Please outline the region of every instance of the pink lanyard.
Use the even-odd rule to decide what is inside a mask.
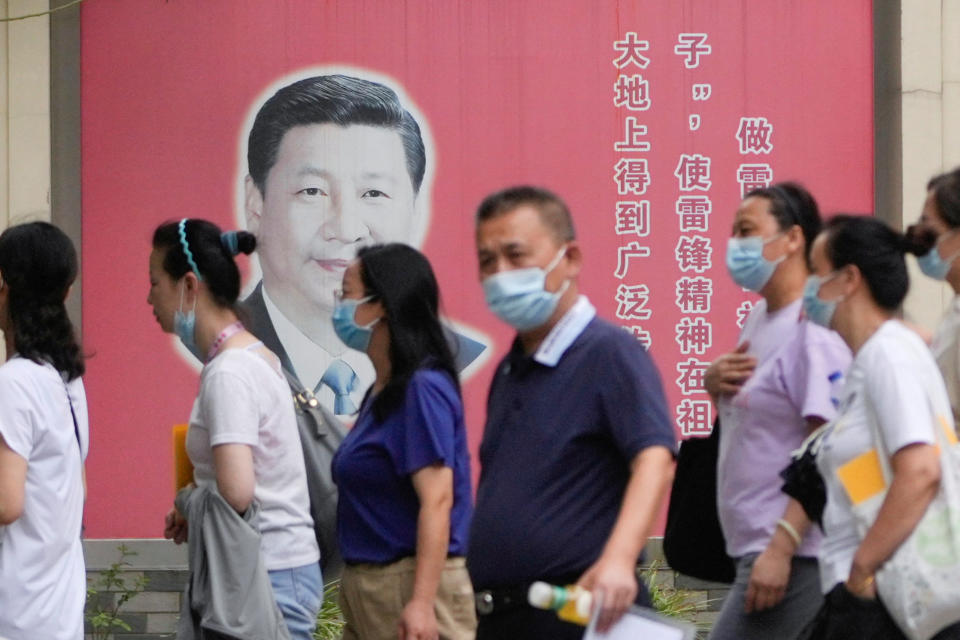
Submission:
[[[240,321],[236,321],[223,329],[219,334],[211,346],[207,355],[206,362],[210,362],[217,354],[225,342],[231,337],[244,330],[244,326]]]

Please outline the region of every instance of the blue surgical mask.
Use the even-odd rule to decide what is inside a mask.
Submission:
[[[337,299],[332,316],[332,324],[337,337],[348,347],[359,351],[366,352],[372,335],[372,328],[381,318],[376,319],[364,326],[358,325],[355,320],[355,313],[357,305],[373,300],[373,295],[359,299]]]
[[[811,322],[827,328],[831,328],[831,322],[837,306],[843,297],[828,301],[822,300],[819,296],[819,291],[822,285],[835,277],[836,272],[823,277],[811,274],[807,279],[803,296],[802,305],[804,313]]]
[[[941,258],[938,248],[941,243],[947,236],[949,232],[940,236],[937,242],[931,250],[922,256],[917,258],[918,265],[923,274],[935,280],[945,280],[954,260],[960,255],[960,252],[953,253],[949,258]]]
[[[181,283],[180,292],[180,308],[174,312],[174,319],[173,326],[174,332],[180,339],[184,345],[196,358],[202,362],[205,360],[205,356],[198,347],[195,339],[196,317],[196,298],[192,308],[184,313],[183,308],[184,285]]]
[[[770,261],[763,256],[763,249],[766,244],[780,237],[783,233],[779,233],[766,240],[758,236],[740,237],[731,237],[727,243],[726,264],[729,274],[736,284],[751,291],[758,292],[767,284],[779,263],[785,259],[785,255],[774,261]]]
[[[564,247],[546,268],[532,267],[499,272],[484,279],[482,284],[488,308],[503,321],[519,331],[528,331],[541,326],[547,322],[555,310],[560,298],[569,286],[569,281],[565,281],[557,292],[549,292],[545,290],[546,276],[555,268],[566,252]]]

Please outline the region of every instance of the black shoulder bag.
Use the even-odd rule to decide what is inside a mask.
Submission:
[[[710,436],[705,438],[693,438],[683,441],[679,449],[663,541],[663,551],[669,566],[680,573],[704,580],[731,584],[735,576],[735,564],[725,551],[725,541],[719,522],[716,499],[717,486],[716,481],[720,423],[716,419]]]

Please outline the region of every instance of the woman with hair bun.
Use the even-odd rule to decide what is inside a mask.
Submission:
[[[80,538],[85,493],[84,462],[88,447],[87,407],[83,383],[84,359],[63,303],[78,272],[77,256],[72,242],[60,229],[43,221],[12,226],[0,234],[0,328],[4,335],[7,360],[0,368],[0,637],[12,640],[79,640],[83,638],[83,611],[86,593],[86,578]]]
[[[147,300],[162,331],[176,334],[187,348],[204,363],[198,395],[191,413],[186,440],[187,453],[194,467],[194,480],[198,488],[215,489],[237,514],[244,514],[255,502],[259,507],[260,552],[277,604],[292,638],[310,639],[322,596],[319,554],[310,514],[304,462],[291,396],[278,358],[241,325],[235,307],[240,289],[240,277],[233,256],[241,252],[249,255],[256,247],[256,237],[244,231],[222,233],[217,226],[205,220],[185,219],[160,225],[154,233],[149,265],[151,287]],[[166,517],[164,536],[180,543],[186,540],[189,521],[174,507]]]
[[[895,317],[910,286],[903,254],[912,244],[878,219],[866,216],[839,215],[830,220],[813,244],[811,255],[812,270],[804,294],[804,310],[811,320],[838,333],[854,354],[835,419],[824,427],[815,460],[826,489],[826,505],[822,513],[823,541],[819,556],[821,588],[826,595],[824,607],[800,638],[847,638],[898,639],[906,637],[877,595],[875,576],[913,533],[940,489],[941,471],[937,429],[943,429],[945,439],[954,428],[950,405],[941,375],[928,348],[918,335]],[[875,494],[880,504],[872,522],[864,528],[856,513]],[[913,637],[957,638],[960,631],[954,624],[943,631],[935,628],[929,634],[909,629]],[[886,456],[891,476],[888,484],[881,472],[878,456]],[[920,627],[934,623],[919,619]],[[941,555],[939,562],[946,562],[950,556]]]
[[[955,296],[934,335],[931,348],[945,382],[955,420],[960,420],[960,263],[957,259],[960,255],[960,166],[951,171],[932,178],[927,185],[927,195],[919,223],[907,231],[911,242],[908,250],[917,256],[918,265],[925,275],[936,280],[947,282],[953,290]]]

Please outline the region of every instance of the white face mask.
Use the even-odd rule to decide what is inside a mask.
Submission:
[[[519,331],[529,331],[545,324],[553,313],[560,299],[570,285],[567,279],[557,292],[549,292],[544,289],[546,277],[559,263],[566,252],[565,246],[545,268],[533,267],[504,271],[485,278],[482,284],[484,290],[486,302],[491,311],[502,320]]]

